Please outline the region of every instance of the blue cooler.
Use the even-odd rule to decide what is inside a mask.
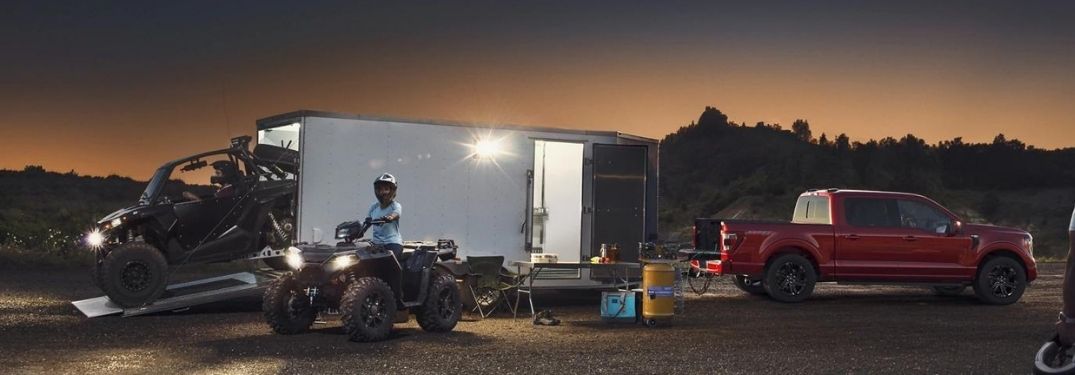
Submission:
[[[619,322],[634,323],[637,319],[637,313],[638,299],[635,292],[631,291],[619,291],[615,292],[603,292],[601,300],[601,319],[607,322]]]

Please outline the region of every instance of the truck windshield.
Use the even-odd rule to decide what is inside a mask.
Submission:
[[[800,196],[795,206],[792,223],[807,224],[831,224],[830,215],[829,198],[825,196]]]

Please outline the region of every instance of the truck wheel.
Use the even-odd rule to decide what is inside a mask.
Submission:
[[[352,341],[361,342],[379,341],[388,338],[392,328],[396,310],[396,304],[392,290],[383,280],[373,277],[362,277],[349,284],[341,300],[340,304],[344,329]]]
[[[292,275],[288,274],[274,281],[268,286],[263,297],[263,311],[266,321],[274,332],[281,334],[295,334],[307,331],[316,318],[316,312],[310,303],[310,299]]]
[[[980,266],[978,273],[973,285],[975,293],[980,300],[988,304],[999,305],[1006,305],[1018,301],[1026,287],[1026,276],[1023,267],[1013,259],[1001,256],[997,256],[990,259]]]
[[[781,302],[801,302],[809,296],[814,288],[817,277],[813,265],[803,256],[796,254],[785,254],[778,257],[769,264],[765,276],[764,288],[771,298]]]
[[[735,275],[734,278],[736,287],[743,291],[753,295],[758,295],[765,294],[766,292],[762,279],[752,279],[744,275]]]
[[[449,332],[455,327],[461,315],[462,309],[460,291],[453,276],[441,274],[434,279],[429,288],[426,301],[416,311],[417,320],[422,329],[431,332]]]
[[[155,247],[143,242],[130,242],[121,245],[111,251],[97,267],[94,274],[97,284],[113,303],[123,307],[132,307],[141,306],[152,302],[159,298],[166,288],[168,264],[164,257]]]
[[[934,293],[940,296],[960,296],[966,288],[965,284],[960,286],[933,286],[932,289]]]

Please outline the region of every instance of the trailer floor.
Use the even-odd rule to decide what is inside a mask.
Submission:
[[[110,317],[86,319],[69,302],[99,294],[84,271],[4,271],[0,277],[0,372],[9,373],[340,373],[362,371],[377,373],[796,373],[1028,373],[1037,348],[1049,337],[1059,304],[1063,264],[1041,264],[1041,275],[1018,304],[1000,307],[980,305],[969,293],[957,298],[936,297],[922,287],[819,285],[815,296],[801,304],[782,304],[740,293],[724,279],[705,296],[689,296],[685,311],[671,327],[652,329],[636,325],[608,325],[599,321],[597,299],[593,294],[564,296],[554,310],[565,323],[554,327],[533,327],[526,318],[514,321],[505,313],[479,322],[469,318],[448,334],[426,334],[412,321],[399,327],[391,340],[370,345],[347,342],[337,321],[331,320],[305,335],[285,336],[272,334],[262,320],[257,297],[200,306],[178,313],[162,313],[130,318]]]

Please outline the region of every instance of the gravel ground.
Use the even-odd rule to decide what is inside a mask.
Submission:
[[[1059,309],[1063,264],[1040,264],[1041,275],[1019,302],[1009,306],[980,305],[969,290],[960,297],[939,297],[920,287],[821,284],[804,304],[783,304],[739,292],[727,279],[721,279],[705,296],[688,295],[685,312],[666,327],[650,328],[629,324],[606,324],[599,320],[596,294],[538,295],[538,308],[552,308],[564,324],[554,327],[532,326],[527,318],[515,320],[503,313],[480,321],[469,315],[449,334],[426,334],[412,321],[398,326],[390,341],[363,345],[347,341],[336,319],[317,325],[311,333],[291,336],[274,335],[263,321],[258,298],[201,306],[182,312],[128,318],[110,317],[86,319],[68,302],[100,295],[83,271],[4,271],[0,276],[0,373],[239,373],[243,374],[372,372],[377,373],[814,373],[1028,373],[1037,348],[1051,336],[1052,324]]]

